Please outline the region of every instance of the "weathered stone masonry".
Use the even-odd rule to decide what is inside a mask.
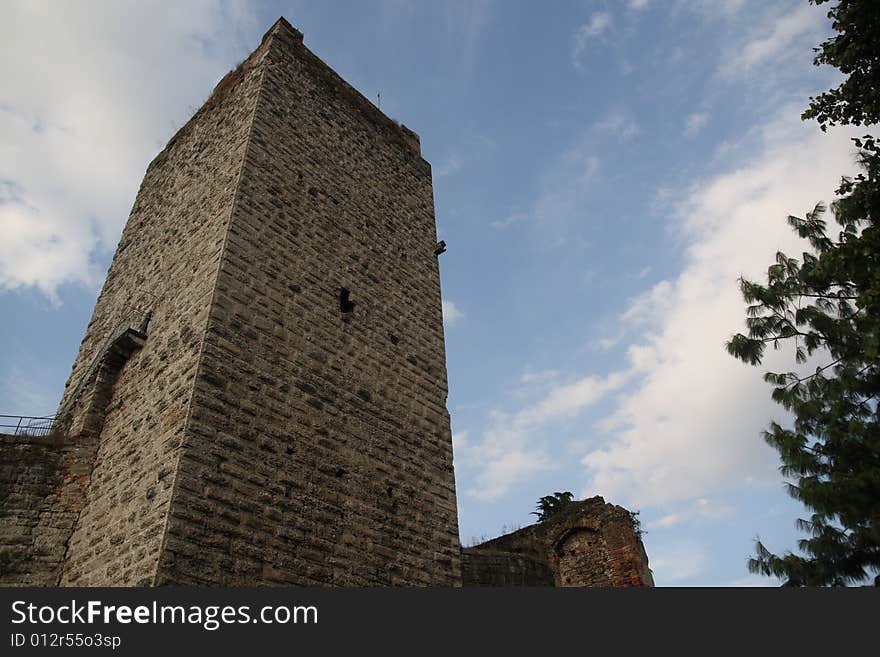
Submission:
[[[549,552],[549,522],[462,552],[459,546],[436,237],[430,165],[421,156],[418,135],[387,117],[303,46],[302,35],[281,18],[266,34],[257,50],[219,83],[208,100],[148,167],[61,400],[55,432],[48,438],[1,437],[0,444],[0,585],[378,585],[451,586],[470,585],[645,584],[638,562],[641,543],[610,515],[592,520],[571,516],[572,526],[600,522],[603,552],[588,558],[566,556],[588,552],[576,531],[557,558]]]
[[[546,520],[464,550],[463,579],[464,586],[554,586],[599,587],[653,586],[653,579],[634,516],[624,508],[607,503],[599,496],[574,503]]]
[[[421,157],[413,135],[384,116],[302,45],[302,36],[282,20],[265,39],[259,95],[215,289],[191,406],[192,410],[156,581],[198,584],[451,585],[459,580],[459,550],[449,419],[445,406],[447,386],[430,167]]]
[[[0,437],[0,553],[0,586],[53,586],[58,584],[65,550],[75,522],[83,506],[96,451],[96,441],[83,438],[72,444],[58,437],[4,436]]]
[[[448,415],[445,408],[446,380],[430,167],[420,156],[417,136],[388,119],[303,46],[301,35],[282,19],[268,32],[259,48],[216,87],[210,99],[149,166],[67,387],[73,391],[106,338],[121,322],[139,323],[146,308],[152,312],[145,342],[121,367],[101,419],[100,442],[87,500],[70,539],[61,580],[63,584],[179,584],[450,585],[459,581],[459,549]],[[89,393],[71,403],[65,429],[81,427]]]

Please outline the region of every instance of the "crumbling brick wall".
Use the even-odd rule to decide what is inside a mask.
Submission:
[[[484,587],[544,586],[555,586],[554,572],[546,561],[522,554],[486,549],[464,548],[462,552],[462,580],[465,586]]]
[[[94,462],[96,447],[94,441],[78,440],[74,444],[62,437],[54,436],[37,437],[0,435],[0,586],[54,586],[58,584],[64,556],[74,525],[85,502],[85,495]]]
[[[648,559],[633,515],[624,508],[607,503],[599,496],[574,503],[544,521],[467,549],[471,559],[468,569],[464,570],[464,586],[516,585],[516,581],[505,583],[510,562],[500,559],[498,555],[522,556],[543,563],[552,574],[555,586],[605,587],[612,586],[653,586],[653,578],[648,567]],[[484,554],[488,557],[478,561],[471,558],[477,554]]]

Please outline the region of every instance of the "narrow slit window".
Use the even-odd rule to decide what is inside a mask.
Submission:
[[[350,298],[350,291],[346,288],[341,288],[339,296],[340,310],[343,314],[348,314],[353,312],[355,304]]]

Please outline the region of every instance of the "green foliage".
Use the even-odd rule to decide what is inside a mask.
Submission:
[[[826,64],[836,67],[848,77],[838,87],[811,99],[810,106],[801,117],[805,119],[816,119],[824,131],[827,125],[842,124],[865,125],[876,124],[880,119],[880,39],[880,3],[875,0],[841,0],[826,13],[837,34],[814,49],[817,53],[813,63],[817,65]],[[825,4],[830,0],[810,0],[817,5]]]
[[[630,520],[632,524],[632,528],[635,535],[640,541],[646,532],[642,529],[641,522],[639,516],[641,511],[629,511]]]
[[[788,217],[788,224],[810,245],[799,260],[780,252],[768,270],[766,285],[742,279],[739,284],[747,306],[747,335],[737,334],[725,345],[730,354],[751,365],[761,364],[767,345],[792,344],[797,364],[810,360],[821,363],[810,373],[766,373],[764,379],[774,386],[772,397],[795,417],[791,429],[773,422],[763,436],[779,453],[790,494],[812,511],[811,517],[796,524],[808,537],[798,542],[801,554],[774,555],[758,541],[755,555],[747,564],[752,572],[786,578],[789,585],[840,585],[864,580],[870,569],[880,569],[880,423],[878,419],[880,332],[880,228],[880,147],[871,135],[855,140],[862,171],[854,178],[843,178],[831,207],[838,230],[829,236],[822,203],[804,217]],[[814,62],[836,65],[848,78],[837,88],[814,98],[802,118],[817,118],[822,128],[838,123],[859,125],[876,123],[880,117],[880,3],[875,0],[842,0],[828,12],[838,35],[821,44]],[[818,5],[827,0],[811,0]]]
[[[531,513],[538,517],[538,522],[543,522],[568,506],[573,500],[573,494],[567,491],[565,492],[556,492],[552,495],[542,497],[538,502],[536,507],[537,511]]]

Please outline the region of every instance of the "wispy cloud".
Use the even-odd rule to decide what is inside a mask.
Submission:
[[[532,213],[535,220],[543,224],[546,235],[555,239],[560,236],[554,234],[554,230],[564,231],[567,224],[576,218],[582,216],[585,203],[591,192],[591,183],[600,171],[601,163],[590,140],[582,137],[560,155],[548,168],[546,174],[542,177]]]
[[[521,211],[513,211],[502,219],[491,222],[491,227],[498,229],[505,229],[515,224],[523,221],[529,218],[529,214]]]
[[[464,313],[458,308],[454,302],[446,300],[442,300],[442,306],[443,320],[445,325],[448,327],[452,327],[464,318]]]
[[[631,138],[639,134],[640,129],[637,123],[624,111],[618,110],[611,113],[592,127],[594,131],[602,134],[609,135],[625,139]]]
[[[467,491],[473,497],[488,502],[497,500],[517,484],[542,471],[555,467],[550,456],[551,450],[543,429],[551,423],[575,418],[585,410],[624,385],[627,375],[620,373],[612,373],[604,377],[591,376],[551,387],[549,392],[542,392],[538,399],[527,402],[512,414],[498,411],[492,414],[490,426],[477,442],[471,441],[461,450],[458,464],[473,471],[476,485]],[[528,376],[530,384],[537,382],[537,378]]]
[[[692,11],[715,18],[724,19],[733,16],[739,12],[745,4],[745,0],[678,0],[678,6],[682,6]]]
[[[537,371],[527,369],[520,375],[520,383],[527,384],[542,383],[553,380],[559,377],[561,371],[552,369]]]
[[[582,64],[580,60],[582,54],[590,40],[597,38],[609,29],[612,23],[612,17],[610,13],[606,11],[599,11],[592,14],[589,20],[578,27],[573,36],[572,59],[573,64],[578,70],[582,69]]]
[[[677,277],[660,283],[635,298],[621,318],[621,324],[641,327],[627,349],[635,385],[620,396],[618,405],[602,424],[611,441],[583,457],[591,479],[587,491],[598,491],[639,507],[695,499],[735,486],[751,486],[778,482],[775,456],[759,437],[770,418],[783,419],[757,369],[740,364],[725,353],[722,343],[743,325],[744,308],[736,283],[739,274],[760,278],[777,248],[798,253],[802,245],[785,223],[784,216],[810,209],[816,201],[831,199],[840,175],[853,169],[851,146],[844,133],[824,136],[814,126],[800,123],[797,110],[786,106],[762,133],[761,144],[750,162],[739,168],[702,181],[681,198],[673,219],[687,245],[686,265]],[[791,368],[786,354],[771,354],[766,366]]]
[[[759,28],[747,36],[747,40],[739,45],[724,58],[719,70],[723,77],[740,77],[752,74],[755,68],[767,61],[777,66],[782,58],[794,54],[808,53],[825,26],[824,12],[811,5],[799,4],[791,11],[776,18],[769,29]]]
[[[443,163],[434,169],[435,174],[440,177],[444,177],[456,173],[461,169],[462,165],[460,158],[457,155],[453,154],[446,159]]]
[[[496,143],[490,138],[483,134],[469,132],[464,134],[450,150],[444,159],[433,170],[435,176],[441,178],[454,175],[469,167],[473,166],[497,148]]]
[[[695,112],[687,117],[685,122],[684,135],[689,138],[692,138],[699,134],[706,125],[708,121],[709,116],[707,112]]]
[[[0,113],[0,177],[6,190],[0,198],[0,289],[36,288],[52,298],[59,284],[70,282],[94,286],[102,278],[95,257],[115,244],[147,162],[192,109],[200,103],[242,50],[240,31],[253,26],[249,12],[235,3],[204,0],[161,12],[147,5],[123,3],[5,3],[1,10],[0,37],[8,53],[29,52],[28,57],[5,57],[0,62],[4,93]],[[40,48],[33,49],[32,34],[40,34]]]
[[[647,528],[652,529],[667,528],[698,520],[716,520],[727,516],[733,512],[733,507],[727,504],[705,498],[699,498],[688,504],[649,523]]]
[[[19,413],[27,415],[47,415],[52,414],[57,403],[54,390],[50,390],[46,386],[35,379],[33,370],[28,370],[16,364],[8,367],[7,371],[0,380],[0,398],[3,404],[3,412],[9,414]],[[34,365],[37,363],[28,363]]]
[[[783,582],[777,578],[760,575],[748,575],[719,585],[722,587],[729,588],[755,588],[780,587]]]
[[[690,539],[679,539],[666,544],[652,551],[650,558],[650,568],[655,575],[656,585],[678,585],[685,584],[705,574],[710,564],[709,556],[706,547],[703,543]]]

